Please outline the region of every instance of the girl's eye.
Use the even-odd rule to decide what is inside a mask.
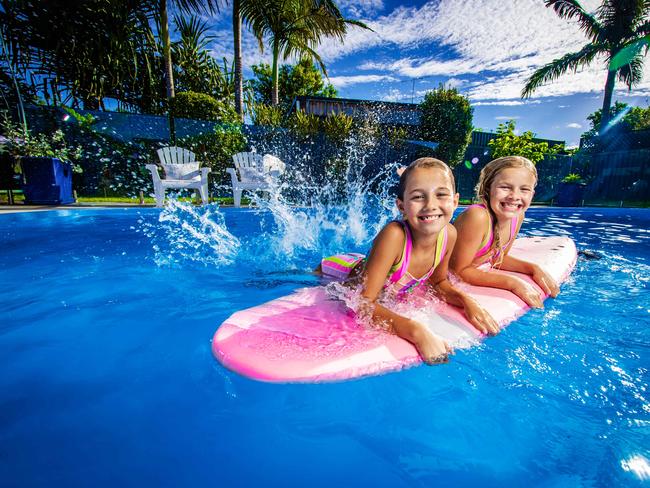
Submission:
[[[424,198],[423,195],[417,195],[413,196],[413,198],[414,200],[418,200]]]

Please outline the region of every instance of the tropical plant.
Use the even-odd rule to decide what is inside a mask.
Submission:
[[[300,139],[312,138],[318,135],[320,131],[320,120],[318,116],[314,114],[310,114],[302,111],[297,111],[292,114],[289,122],[289,126],[294,134],[296,134]]]
[[[302,58],[296,65],[284,64],[279,68],[278,82],[279,104],[289,107],[296,96],[316,96],[337,97],[337,90],[329,83],[325,84],[322,73],[309,58]],[[273,88],[273,76],[271,66],[265,63],[251,66],[256,79],[251,80],[251,85],[256,101],[271,105]]]
[[[616,79],[626,84],[629,89],[642,80],[644,56],[648,50],[648,45],[643,49],[629,49],[643,44],[646,36],[650,35],[649,5],[647,0],[604,0],[594,15],[587,12],[577,0],[545,0],[546,7],[552,7],[561,18],[569,20],[576,19],[581,29],[591,41],[579,51],[567,54],[538,69],[528,80],[522,91],[522,97],[528,98],[542,85],[558,78],[570,70],[574,72],[590,64],[597,59],[604,59],[608,68],[604,91],[602,110],[602,119],[599,128],[601,132],[606,128],[609,121],[610,108]],[[629,55],[621,61],[619,54],[623,51]]]
[[[157,48],[150,24],[153,14],[153,1],[115,0],[95,0],[79,5],[61,0],[50,0],[38,2],[3,0],[0,7],[0,22],[4,43],[18,78],[41,96],[47,104],[82,106],[88,109],[104,108],[104,98],[110,97],[132,105],[143,106],[148,111],[155,112],[160,110],[159,77],[155,75]]]
[[[269,105],[260,103],[254,105],[252,117],[254,125],[274,127],[281,127],[284,117],[284,111],[282,107]]]
[[[519,135],[515,135],[515,123],[513,119],[504,123],[498,125],[497,132],[497,137],[489,141],[488,144],[493,159],[506,156],[522,156],[537,164],[546,157],[555,155],[562,147],[558,145],[550,147],[547,142],[534,142],[534,135],[531,131],[527,131]]]
[[[209,52],[208,47],[214,36],[208,34],[208,23],[193,15],[188,17],[175,16],[175,23],[180,39],[172,44],[172,54],[175,70],[174,69],[175,90],[179,92],[190,92],[203,93],[226,103],[232,103],[234,99],[235,86],[234,77],[234,69],[224,57],[220,65]]]
[[[172,110],[174,117],[181,117],[193,119],[215,121],[233,123],[239,120],[233,106],[204,93],[186,92],[179,92],[174,99]]]
[[[582,176],[576,173],[571,173],[567,175],[561,180],[561,183],[572,184],[579,184],[583,182],[583,180]]]
[[[278,91],[278,77],[280,56],[284,60],[293,55],[310,58],[317,61],[326,75],[326,68],[316,49],[325,37],[334,37],[342,41],[347,31],[348,25],[355,25],[364,28],[369,28],[359,21],[344,18],[333,0],[269,0],[262,3],[247,1],[241,3],[241,13],[243,21],[250,26],[259,43],[260,49],[263,50],[265,38],[269,37],[272,53],[272,88],[271,103],[276,106],[279,100]]]
[[[322,129],[326,137],[335,145],[340,145],[348,139],[353,129],[354,121],[352,117],[343,113],[336,114],[329,114],[321,121]]]
[[[439,144],[435,151],[436,156],[449,164],[452,168],[460,162],[471,139],[473,110],[467,97],[460,95],[455,88],[446,88],[441,84],[438,89],[427,92],[419,107],[421,111],[420,130],[420,136],[422,140],[434,142]]]

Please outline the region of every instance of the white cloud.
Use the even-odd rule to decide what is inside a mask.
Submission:
[[[351,28],[344,43],[325,43],[319,50],[327,60],[335,60],[347,54],[381,46],[401,48],[401,56],[398,60],[369,61],[360,65],[358,69],[387,71],[409,78],[473,75],[489,76],[485,82],[468,90],[471,100],[520,100],[520,94],[525,82],[535,69],[569,52],[578,50],[588,41],[575,22],[561,19],[541,2],[529,0],[514,0],[507,2],[500,0],[441,0],[428,3],[421,7],[399,7],[389,14],[367,22],[376,32]],[[605,61],[598,60],[588,69],[576,74],[568,73],[556,81],[540,88],[533,95],[539,98],[585,93],[603,93]],[[646,62],[645,81],[631,92],[633,96],[650,94],[650,62]],[[430,44],[434,53],[442,48],[453,56],[423,58],[417,54]],[[582,0],[582,5],[592,13],[599,5],[601,0]]]
[[[567,128],[580,129],[582,128],[582,125],[578,123],[570,123],[566,125]]]
[[[383,0],[344,0],[339,3],[345,14],[366,22],[375,32],[351,26],[343,43],[327,38],[317,50],[328,66],[345,56],[353,53],[360,58],[367,52],[367,60],[346,73],[353,75],[332,77],[343,87],[375,80],[356,76],[357,70],[371,71],[373,76],[381,76],[375,81],[394,81],[394,77],[411,78],[435,77],[461,89],[476,105],[516,105],[533,102],[521,100],[520,95],[527,78],[539,67],[569,52],[579,50],[587,41],[576,22],[561,19],[540,0],[433,0],[419,7],[401,6],[383,15],[377,15],[386,9]],[[554,82],[539,88],[533,95],[534,99],[586,93],[602,96],[605,74],[603,59],[596,61],[587,69],[577,73],[567,73]],[[261,55],[255,38],[246,29],[243,36],[244,67],[261,61],[271,62],[268,48]],[[232,58],[232,34],[229,28],[217,32],[213,50],[215,56]],[[617,96],[650,96],[650,58],[646,61],[644,81],[629,93],[617,82]],[[581,4],[589,11],[594,11],[602,0],[582,0]],[[444,55],[422,55],[444,51]]]
[[[497,116],[493,118],[496,120],[517,120],[521,118],[520,116]]]
[[[338,89],[358,84],[382,82],[382,81],[389,82],[399,81],[396,77],[388,75],[357,75],[353,76],[333,76],[329,78],[329,81]]]
[[[541,101],[537,100],[528,100],[524,101],[514,100],[489,100],[487,101],[472,102],[472,106],[515,106],[530,105],[541,104]]]
[[[403,101],[407,99],[410,95],[403,92],[398,89],[391,89],[386,93],[379,98],[383,101],[388,101],[392,102]]]
[[[343,0],[337,2],[339,7],[346,17],[359,18],[357,17],[372,15],[376,14],[384,9],[383,0]]]

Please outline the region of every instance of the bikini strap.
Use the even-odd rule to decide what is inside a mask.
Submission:
[[[439,234],[438,236],[436,248],[436,253],[433,268],[434,269],[441,263],[444,258],[446,251],[448,236],[447,226],[445,226]]]
[[[408,269],[408,265],[409,265],[412,247],[412,240],[410,230],[406,221],[396,221],[401,224],[404,230],[405,234],[405,239],[404,248],[402,254],[402,261],[401,265],[389,278],[390,282],[394,283],[400,280],[404,275]]]

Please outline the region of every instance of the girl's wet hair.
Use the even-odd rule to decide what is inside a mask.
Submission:
[[[400,200],[403,200],[408,177],[413,170],[417,168],[436,168],[445,172],[450,179],[452,184],[452,193],[456,193],[455,186],[455,179],[452,171],[446,163],[438,159],[430,157],[425,157],[414,160],[401,173],[398,187],[397,196]]]
[[[489,198],[490,188],[494,180],[500,171],[511,168],[526,168],[532,173],[535,179],[535,186],[538,180],[538,175],[535,165],[527,158],[520,156],[506,156],[490,161],[481,171],[479,179],[475,189],[478,201],[484,204],[491,217],[493,228],[493,234],[494,238],[490,247],[490,250],[501,247],[500,237],[496,229],[496,216],[490,205]],[[500,252],[497,262],[492,265],[497,268],[501,266],[504,256]]]

